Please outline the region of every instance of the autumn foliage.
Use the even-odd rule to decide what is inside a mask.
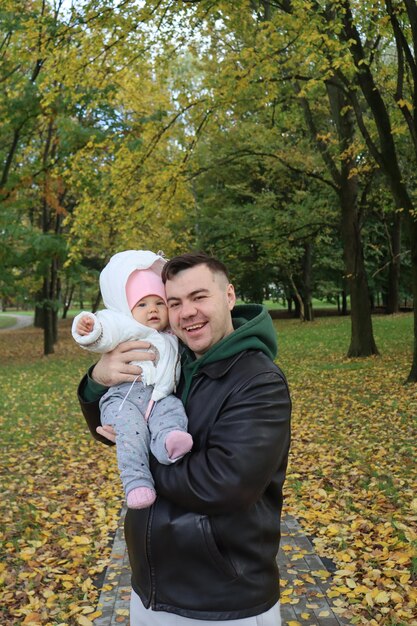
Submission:
[[[286,512],[298,519],[307,535],[311,536],[318,554],[334,563],[328,594],[335,608],[352,623],[386,626],[416,625],[417,532],[417,469],[415,456],[417,397],[413,386],[401,384],[406,377],[410,348],[411,315],[374,318],[377,341],[383,348],[383,356],[364,359],[346,359],[341,356],[349,331],[348,318],[323,318],[307,326],[295,320],[276,321],[280,348],[279,361],[288,377],[294,403],[292,448],[285,497]],[[81,417],[76,398],[76,384],[92,360],[74,345],[69,334],[69,322],[60,325],[60,338],[55,355],[43,358],[41,330],[1,331],[2,467],[0,598],[0,623],[4,626],[30,625],[61,626],[89,626],[100,613],[97,605],[101,574],[107,564],[123,498],[114,451],[92,440]],[[307,579],[292,587],[283,581],[282,603],[298,604],[306,594]]]

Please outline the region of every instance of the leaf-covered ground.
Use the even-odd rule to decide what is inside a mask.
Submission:
[[[313,536],[317,553],[333,560],[337,569],[328,592],[335,605],[360,624],[395,626],[416,624],[417,535],[417,470],[415,454],[417,401],[417,385],[402,385],[410,367],[412,326],[411,315],[374,318],[375,333],[382,357],[350,360],[343,358],[349,339],[349,319],[325,318],[308,325],[293,321],[277,321],[280,350],[279,362],[288,376],[293,399],[293,439],[286,493],[286,509],[303,524],[306,534]],[[0,625],[89,626],[97,615],[98,581],[110,553],[109,537],[116,527],[123,496],[118,475],[114,451],[92,440],[80,415],[75,393],[76,384],[92,359],[73,344],[67,323],[62,323],[55,356],[42,357],[42,333],[37,330],[3,331],[0,336],[0,388],[3,403],[0,419],[2,447],[1,484]],[[282,602],[296,603],[300,596],[286,587]],[[309,624],[307,613],[301,624]]]
[[[93,584],[105,566],[111,547],[109,542],[110,534],[117,524],[122,498],[114,450],[102,446],[90,437],[79,411],[76,395],[76,383],[91,362],[91,357],[72,344],[68,327],[66,323],[60,332],[61,339],[55,354],[47,358],[42,356],[43,340],[39,330],[2,331],[0,338],[0,386],[2,405],[0,420],[2,445],[0,517],[2,521],[0,567],[0,622],[1,626],[33,625],[72,625],[89,626],[96,615],[97,591]]]
[[[286,509],[300,521],[307,535],[312,535],[317,553],[334,561],[336,569],[328,594],[340,612],[359,624],[395,626],[417,624],[417,468],[416,459],[417,385],[402,385],[410,369],[412,346],[412,320],[410,315],[374,317],[375,336],[382,356],[364,359],[343,359],[349,340],[349,319],[321,319],[302,329],[298,321],[276,322],[279,335],[280,353],[279,361],[288,376],[293,398],[293,440],[286,491]],[[294,595],[289,602],[298,600]]]

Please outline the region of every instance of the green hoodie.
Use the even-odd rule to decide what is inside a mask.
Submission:
[[[185,346],[181,354],[182,374],[184,378],[184,388],[181,398],[184,405],[187,399],[192,380],[202,366],[228,358],[248,349],[260,350],[273,360],[277,354],[277,336],[270,315],[264,306],[257,304],[250,304],[246,305],[236,305],[232,312],[232,317],[234,332],[224,338],[213,346],[201,357],[196,359],[194,353]],[[103,394],[107,388],[92,380],[90,376],[90,372],[94,366],[93,365],[88,373],[87,382],[81,391],[84,401],[90,402],[98,400]]]
[[[182,373],[184,380],[184,387],[181,398],[184,405],[186,402],[193,378],[202,366],[228,358],[248,349],[260,350],[273,360],[277,354],[277,338],[271,317],[264,306],[255,304],[236,305],[232,312],[232,317],[234,332],[228,335],[209,349],[204,355],[197,359],[192,351],[185,347],[181,355]]]

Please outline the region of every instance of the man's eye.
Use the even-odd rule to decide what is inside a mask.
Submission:
[[[169,304],[169,308],[171,309],[175,308],[179,306],[179,303],[174,302],[176,303],[171,303]]]

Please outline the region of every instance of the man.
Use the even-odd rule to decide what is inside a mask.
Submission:
[[[167,262],[163,270],[171,328],[184,345],[181,381],[177,394],[184,402],[194,443],[193,450],[173,466],[162,466],[152,457],[151,466],[158,496],[151,509],[128,510],[125,522],[125,532],[132,572],[131,626],[184,626],[227,623],[248,626],[279,626],[279,578],[276,561],[279,543],[283,485],[287,464],[290,439],[290,398],[285,378],[273,361],[276,354],[276,334],[266,309],[259,305],[235,306],[235,294],[223,263],[202,253],[180,255]],[[144,344],[132,342],[103,357],[80,385],[80,402],[90,428],[94,434],[99,419],[97,397],[106,390],[103,386],[134,379],[139,369],[128,364],[139,355],[131,348],[143,348]]]

